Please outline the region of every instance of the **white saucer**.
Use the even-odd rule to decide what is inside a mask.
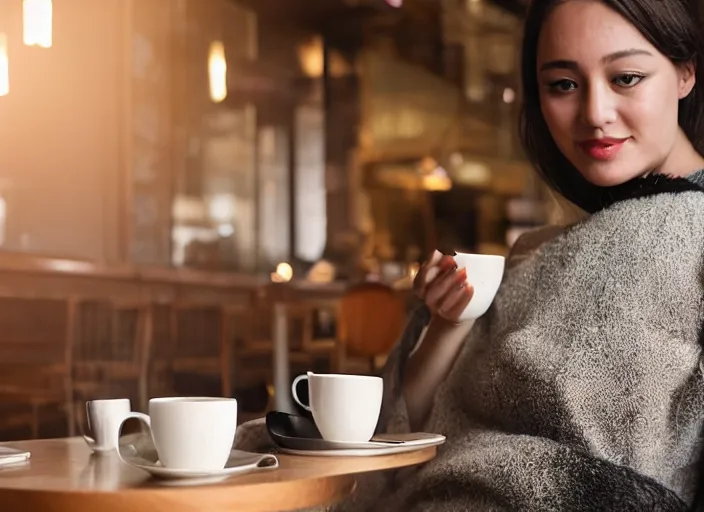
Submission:
[[[198,470],[167,468],[162,466],[150,440],[146,440],[141,436],[137,436],[132,443],[125,443],[125,439],[121,437],[118,454],[122,461],[129,465],[145,471],[165,484],[186,485],[198,485],[222,481],[232,476],[259,471],[276,469],[279,465],[278,459],[273,454],[261,454],[236,450],[232,450],[229,458],[224,468],[219,470]]]
[[[410,434],[379,435],[374,438],[378,442],[360,443],[352,443],[354,448],[337,448],[345,443],[335,442],[336,449],[323,449],[307,450],[278,447],[280,452],[294,455],[324,457],[366,457],[397,454],[414,451],[425,448],[443,444],[447,438],[443,435],[426,433],[414,433]],[[383,445],[384,439],[393,444]]]
[[[165,468],[158,461],[154,463],[144,459],[128,458],[122,458],[128,464],[148,472],[156,478],[166,480],[188,480],[188,484],[195,485],[220,481],[235,475],[264,470],[278,469],[278,459],[272,454],[259,454],[241,451],[233,450],[224,469],[211,471]]]

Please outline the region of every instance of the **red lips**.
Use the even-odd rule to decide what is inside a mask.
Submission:
[[[598,139],[589,139],[579,142],[580,148],[588,155],[596,160],[607,161],[615,158],[618,153],[629,138],[619,138],[605,137]]]

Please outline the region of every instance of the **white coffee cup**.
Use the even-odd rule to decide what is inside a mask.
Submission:
[[[476,254],[458,253],[453,258],[460,269],[465,267],[467,274],[467,281],[474,287],[474,293],[470,302],[464,310],[460,317],[460,321],[464,321],[478,318],[485,314],[491,305],[502,281],[504,272],[505,260],[504,256]]]
[[[237,400],[227,398],[194,397],[152,398],[149,403],[149,416],[139,413],[132,413],[125,419],[136,418],[146,424],[151,435],[161,464],[166,468],[208,471],[223,470],[230,455],[235,438],[237,422]]]
[[[305,375],[301,375],[295,378],[292,385],[292,396],[299,405],[312,413],[316,425],[324,440],[338,442],[367,442],[373,437],[380,414],[383,395],[383,381],[381,377],[337,374],[316,374],[309,372]],[[306,379],[308,382],[310,406],[303,404],[298,397],[296,387],[299,382]]]
[[[129,399],[107,399],[103,400],[95,400],[86,402],[86,414],[90,435],[86,434],[84,438],[90,447],[97,452],[103,452],[115,450],[117,446],[116,442],[119,429],[122,422],[131,412],[131,403]]]

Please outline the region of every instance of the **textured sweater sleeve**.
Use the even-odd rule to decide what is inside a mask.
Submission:
[[[413,311],[405,328],[398,342],[390,354],[381,375],[384,381],[384,395],[381,413],[377,428],[377,433],[405,433],[410,432],[410,424],[403,392],[403,384],[405,377],[407,363],[411,354],[417,345],[422,335],[423,331],[430,321],[431,315],[427,307],[423,304],[419,304]]]

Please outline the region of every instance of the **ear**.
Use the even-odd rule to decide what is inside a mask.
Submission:
[[[696,82],[696,64],[693,60],[689,62],[678,66],[678,87],[679,99],[682,99],[688,96],[692,90]]]

